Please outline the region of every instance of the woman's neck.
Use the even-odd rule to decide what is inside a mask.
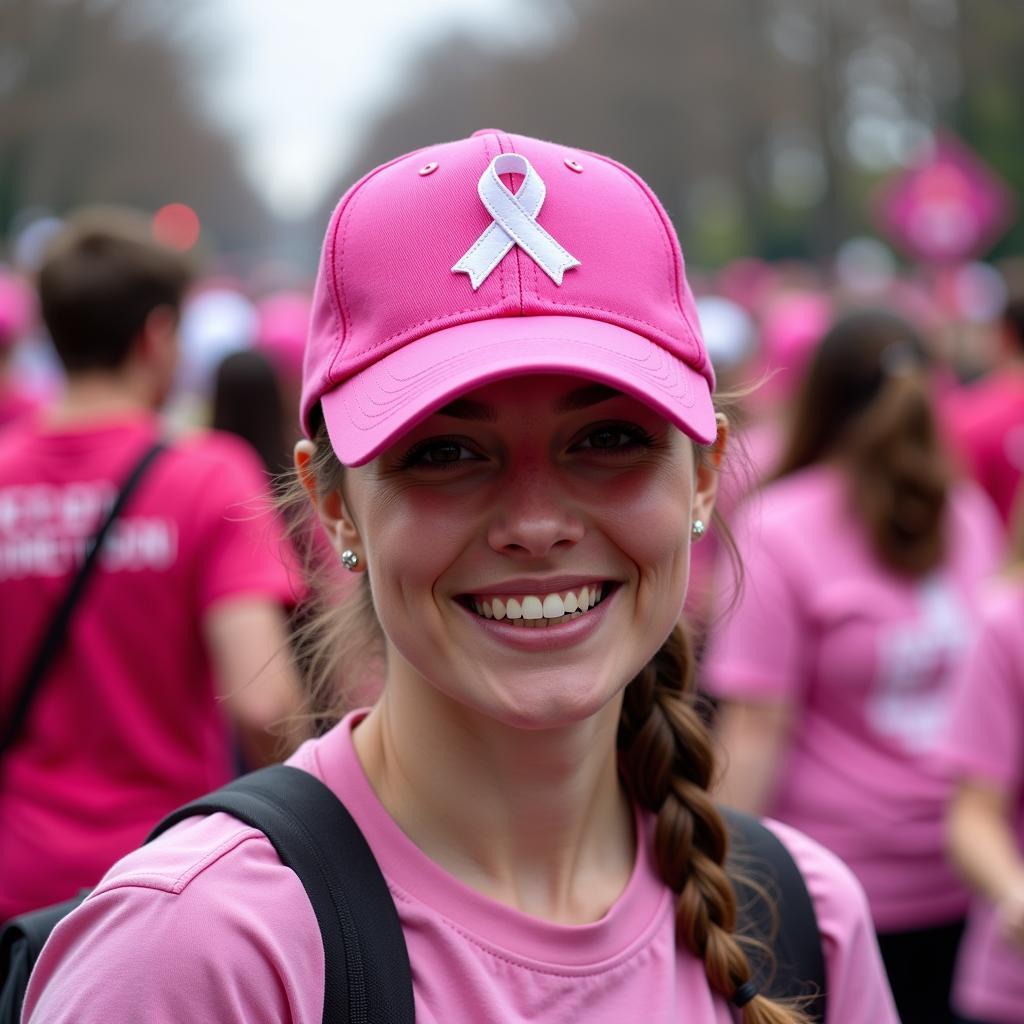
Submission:
[[[512,728],[478,715],[431,689],[386,689],[381,701],[355,731],[355,747],[373,788],[391,817],[423,852],[462,882],[493,899],[540,918],[566,924],[590,923],[602,917],[626,887],[635,859],[632,811],[618,781],[616,746],[619,701],[584,722],[558,729],[530,731]]]

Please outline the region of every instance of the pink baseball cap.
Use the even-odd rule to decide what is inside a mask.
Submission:
[[[668,217],[649,187],[631,170],[601,155],[495,130],[483,130],[464,140],[431,146],[396,159],[372,171],[345,194],[331,218],[322,250],[304,364],[301,414],[304,431],[312,435],[311,414],[319,402],[334,450],[344,465],[365,464],[427,416],[464,392],[505,377],[538,373],[580,376],[604,383],[643,400],[699,443],[712,443],[717,433],[711,394],[715,384],[678,242]]]

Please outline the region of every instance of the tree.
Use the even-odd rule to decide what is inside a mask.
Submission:
[[[221,249],[254,246],[267,226],[267,213],[242,174],[232,144],[202,114],[198,86],[202,76],[179,38],[189,4],[166,5],[147,0],[9,0],[0,6],[0,235],[7,235],[19,211],[41,205],[59,213],[84,203],[115,202],[151,209],[175,200],[193,206]]]
[[[865,197],[884,176],[908,161],[933,128],[952,121],[1020,189],[1024,188],[1024,157],[1016,139],[1024,116],[1024,74],[1018,55],[1024,42],[1024,15],[1017,0],[865,0],[854,6],[839,0],[586,0],[562,0],[549,47],[527,51],[507,41],[449,37],[423,53],[399,99],[380,114],[362,149],[343,176],[345,184],[383,159],[441,138],[455,138],[491,125],[609,153],[634,167],[651,183],[677,224],[690,257],[710,265],[744,253],[829,259],[845,236],[872,229]],[[552,7],[526,4],[520,18]]]

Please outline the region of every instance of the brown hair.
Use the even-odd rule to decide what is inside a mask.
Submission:
[[[849,477],[851,506],[866,529],[877,557],[890,569],[912,576],[922,575],[940,563],[945,551],[944,518],[952,472],[937,429],[926,372],[929,358],[923,341],[908,323],[887,311],[864,311],[845,316],[825,335],[810,364],[797,397],[791,427],[776,479],[832,457],[838,460]]]
[[[50,245],[38,275],[41,314],[62,364],[69,373],[92,370],[115,370],[123,365],[133,344],[151,312],[165,306],[177,315],[192,275],[186,257],[152,240],[147,220],[133,211],[118,209],[93,209],[76,215]]]
[[[286,423],[285,405],[278,376],[271,361],[263,352],[249,349],[230,354],[221,361],[216,372],[210,425],[214,429],[234,434],[249,443],[259,456],[269,474],[282,474],[290,465],[290,438]]]
[[[618,733],[624,784],[632,800],[656,816],[655,856],[662,879],[676,894],[676,938],[703,962],[711,989],[731,1000],[739,987],[752,978],[742,939],[736,935],[737,897],[724,865],[728,847],[726,826],[708,792],[715,770],[710,736],[695,704],[694,658],[683,631],[677,628],[649,663],[626,688]],[[334,693],[333,717],[348,706],[355,677],[342,678],[340,668],[357,666],[362,659],[382,656],[383,639],[373,608],[368,581],[364,575],[359,588],[339,609],[329,591],[319,595],[319,611],[300,629],[299,646],[312,678],[314,705],[328,714],[328,695]],[[807,1024],[807,1016],[794,1007],[757,994],[742,1010],[743,1024]],[[323,494],[341,485],[344,473],[320,421],[311,468]],[[288,506],[310,505],[300,483],[294,479],[284,500]]]

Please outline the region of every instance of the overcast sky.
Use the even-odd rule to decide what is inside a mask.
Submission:
[[[510,45],[527,46],[549,36],[550,28],[534,7],[528,9],[512,0],[289,0],[211,0],[201,10],[201,31],[215,60],[208,93],[217,115],[239,135],[249,173],[276,212],[283,216],[301,216],[312,208],[355,147],[374,110],[403,85],[411,57],[425,43],[458,27],[470,33],[507,39]]]

